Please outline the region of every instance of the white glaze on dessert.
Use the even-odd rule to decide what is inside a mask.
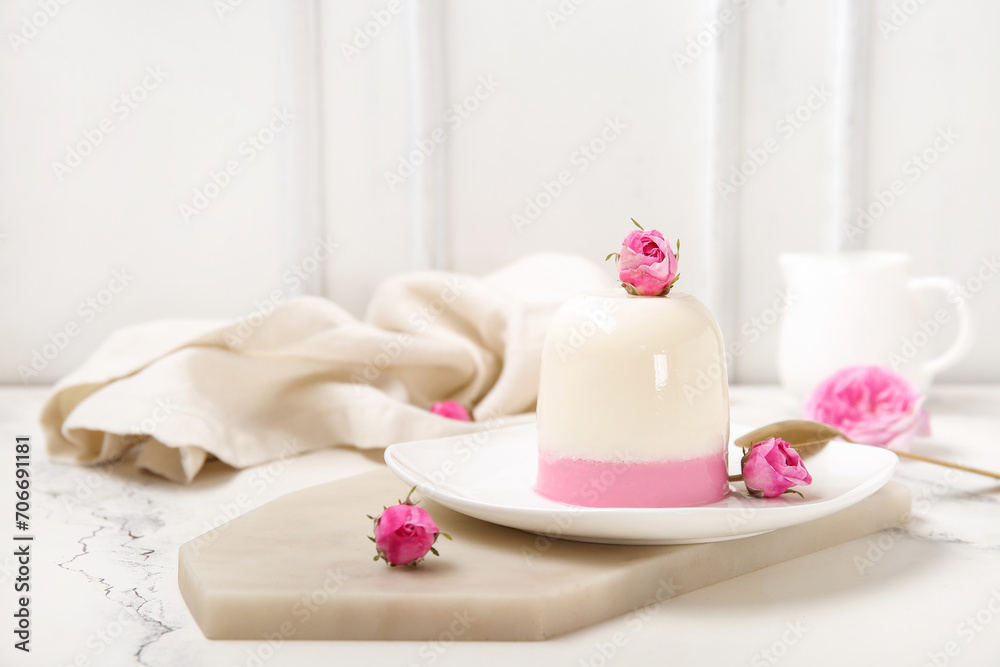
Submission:
[[[552,483],[559,474],[598,469],[573,463],[606,463],[615,476],[650,485],[650,506],[661,506],[662,496],[654,493],[656,475],[624,475],[622,465],[641,466],[700,461],[721,461],[723,465],[711,464],[710,491],[692,489],[692,501],[670,500],[669,505],[699,504],[719,499],[728,490],[724,464],[728,445],[729,411],[725,356],[721,333],[709,310],[696,298],[680,292],[663,297],[634,297],[620,290],[608,290],[575,296],[557,312],[548,330],[542,357],[538,405],[538,432],[540,463],[546,474],[539,476],[539,493],[576,504],[610,505],[614,498],[592,503],[579,502],[580,492],[567,497],[565,479],[558,489]],[[580,479],[576,486],[594,487],[594,480]],[[630,491],[628,505],[643,506]]]

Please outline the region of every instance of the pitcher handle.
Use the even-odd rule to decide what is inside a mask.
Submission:
[[[967,354],[971,347],[973,339],[972,324],[968,306],[963,301],[955,307],[958,314],[958,330],[955,341],[939,355],[926,361],[924,365],[925,372],[933,376],[956,364]],[[921,277],[910,280],[909,287],[912,294],[929,290],[940,290],[949,295],[958,292],[959,286],[957,281],[948,277]]]

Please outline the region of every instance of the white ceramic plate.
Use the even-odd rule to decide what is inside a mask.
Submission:
[[[834,513],[864,499],[886,484],[899,460],[893,452],[882,448],[834,441],[806,462],[814,481],[809,487],[801,487],[804,499],[792,494],[770,499],[749,498],[742,483],[734,483],[728,496],[715,504],[691,508],[589,508],[567,505],[539,496],[534,490],[537,454],[536,427],[532,424],[467,435],[392,445],[385,452],[386,463],[401,479],[417,488],[420,494],[456,511],[486,521],[531,532],[578,541],[621,544],[665,545],[719,541],[745,537],[805,522]],[[739,473],[740,451],[731,445],[730,474]],[[731,430],[734,435],[750,432],[751,428],[733,425]]]

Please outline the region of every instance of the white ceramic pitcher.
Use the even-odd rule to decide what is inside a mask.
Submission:
[[[783,318],[777,367],[783,384],[798,396],[805,396],[823,379],[844,366],[865,364],[889,366],[926,392],[936,374],[958,362],[968,352],[972,338],[968,308],[948,303],[926,313],[918,294],[929,289],[951,294],[958,290],[958,282],[946,277],[911,278],[909,272],[911,258],[903,253],[866,251],[838,253],[785,253],[779,257],[792,305]],[[947,323],[958,318],[958,336],[944,352],[930,356],[938,344],[931,342]]]

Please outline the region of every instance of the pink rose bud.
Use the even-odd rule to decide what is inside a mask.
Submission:
[[[454,401],[442,401],[440,402],[435,402],[431,407],[429,411],[437,415],[451,419],[462,421],[471,421],[470,414],[464,406]]]
[[[391,565],[416,565],[429,551],[433,551],[433,546],[440,532],[430,515],[423,509],[411,504],[403,503],[386,508],[375,521],[374,540],[378,554],[375,559],[383,558]]]
[[[773,437],[768,440],[753,444],[750,450],[746,451],[741,462],[743,478],[749,493],[755,497],[776,497],[788,492],[792,486],[811,484],[812,479],[805,467],[798,452],[782,439]]]
[[[666,294],[678,276],[678,264],[677,257],[661,233],[656,230],[636,230],[629,233],[624,239],[618,262],[619,279],[629,292],[642,296],[656,296]]]
[[[914,435],[929,435],[929,416],[922,408],[924,398],[913,384],[888,368],[880,366],[855,366],[842,369],[820,383],[805,403],[804,412],[806,418],[833,426],[857,442],[908,451]]]

